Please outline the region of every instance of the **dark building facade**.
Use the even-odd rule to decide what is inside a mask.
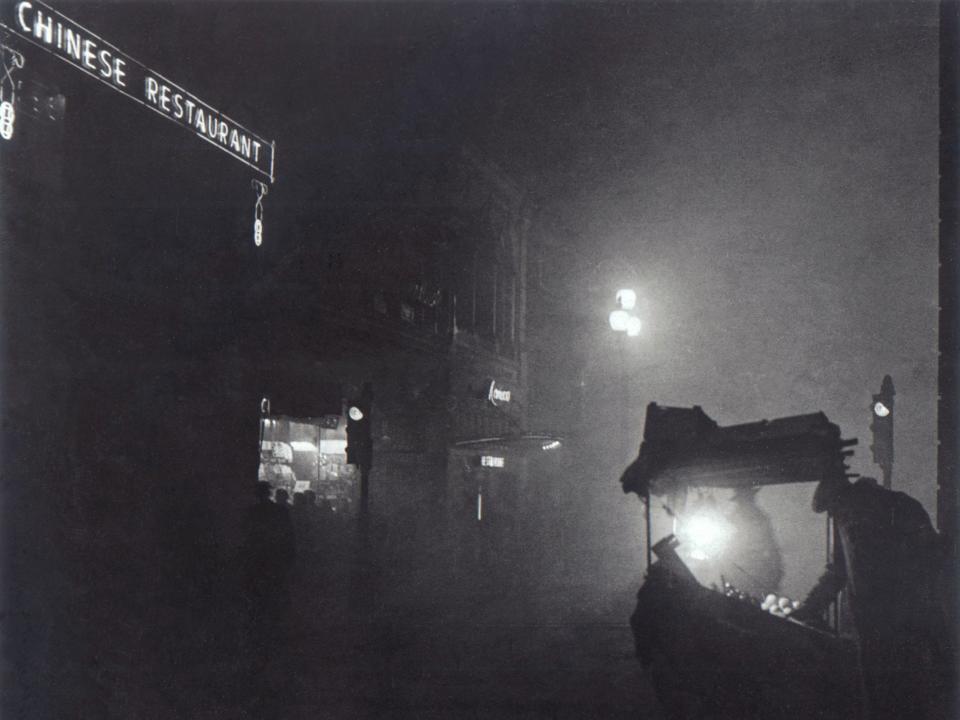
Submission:
[[[259,385],[275,416],[306,419],[340,412],[368,383],[372,391],[372,465],[369,477],[369,506],[375,535],[392,556],[381,564],[395,577],[383,579],[392,588],[423,572],[436,573],[457,565],[455,550],[477,497],[473,486],[479,451],[458,449],[457,442],[518,434],[526,428],[525,387],[526,246],[530,215],[521,191],[495,167],[468,149],[433,163],[420,186],[382,199],[354,218],[346,210],[343,223],[331,234],[312,238],[310,222],[301,223],[299,249],[281,259],[255,284],[251,308],[259,308],[262,331],[254,334],[270,340],[258,344]],[[489,471],[496,486],[501,476],[523,476],[523,460],[509,457],[503,472]],[[491,401],[491,382],[505,401]]]
[[[190,708],[198,677],[177,676],[178,663],[202,667],[203,646],[230,634],[228,608],[235,602],[241,523],[263,464],[265,421],[320,428],[314,454],[343,455],[342,438],[329,425],[369,382],[373,390],[373,459],[370,481],[371,532],[381,550],[379,588],[385,592],[456,565],[456,517],[464,453],[450,448],[458,441],[524,429],[525,259],[529,213],[522,193],[476,153],[456,151],[424,164],[421,184],[337,210],[336,221],[313,222],[310,211],[274,189],[267,211],[264,247],[252,243],[250,176],[230,158],[45,55],[34,51],[22,76],[54,114],[19,112],[14,137],[0,144],[2,286],[4,613],[19,620],[4,638],[5,716],[69,717],[80,704],[97,717],[123,716],[139,705]],[[511,401],[496,407],[482,396],[491,381],[511,390]],[[337,473],[292,459],[301,473]]]

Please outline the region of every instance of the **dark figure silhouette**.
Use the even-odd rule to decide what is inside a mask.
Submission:
[[[306,491],[294,495],[291,512],[298,542],[298,550],[301,555],[312,553],[318,548],[316,540],[319,509],[316,504],[314,491]]]
[[[756,503],[756,494],[760,488],[748,487],[737,490],[731,501],[732,507],[726,518],[735,530],[719,561],[721,571],[741,590],[755,597],[762,597],[769,593],[778,593],[783,576],[782,558],[770,518]]]
[[[244,534],[241,558],[247,617],[245,661],[248,675],[244,683],[244,691],[250,695],[256,707],[255,713],[258,717],[270,718],[275,716],[275,709],[282,701],[285,670],[281,661],[283,657],[283,643],[290,611],[289,590],[289,576],[296,555],[294,533],[289,510],[285,501],[278,504],[270,500],[270,484],[261,482],[256,485],[257,502],[249,508],[244,518]],[[279,499],[285,492],[279,489],[276,494]]]
[[[308,506],[308,498],[306,492],[302,492],[298,493],[295,493],[293,501],[294,512],[298,512],[304,509]]]
[[[242,548],[245,583],[252,604],[267,604],[285,590],[287,575],[295,557],[295,540],[290,514],[285,501],[286,491],[278,490],[276,503],[270,501],[270,484],[258,483],[256,487],[257,502],[247,512],[244,522],[244,543]]]
[[[298,559],[295,577],[302,597],[298,599],[299,603],[309,605],[319,593],[322,583],[323,569],[323,539],[319,509],[316,503],[316,495],[312,490],[295,494],[291,513],[297,540],[297,549]]]
[[[940,539],[920,503],[904,494],[880,488],[874,480],[864,478],[852,484],[842,479],[824,480],[816,488],[813,503],[815,513],[829,512],[835,520],[841,549],[795,615],[798,619],[814,620],[820,617],[841,589],[846,589],[856,632],[862,684],[868,719],[876,720],[944,718],[945,692],[953,681],[948,643],[952,635],[940,601],[943,558]]]

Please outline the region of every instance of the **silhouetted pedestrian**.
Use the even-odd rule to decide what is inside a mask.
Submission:
[[[317,515],[317,509],[315,503],[315,494],[311,491],[294,494],[293,505],[291,511],[293,523],[297,538],[299,555],[304,557],[316,551],[316,539],[317,531],[316,527]]]
[[[252,629],[264,628],[272,622],[271,618],[283,613],[286,605],[288,575],[295,557],[295,538],[289,512],[285,506],[270,501],[270,486],[266,483],[258,483],[256,488],[257,502],[248,510],[244,520],[244,535],[242,556],[244,587]],[[284,491],[277,491],[278,496]]]
[[[844,479],[822,480],[816,489],[813,501],[814,512],[829,512],[837,525],[841,550],[794,616],[799,619],[817,619],[842,589],[846,590],[856,631],[864,695],[869,720],[878,720],[943,718],[944,692],[954,680],[949,649],[943,644],[953,637],[939,601],[942,556],[940,539],[920,503],[904,494],[879,487],[875,480],[864,478],[853,484]]]
[[[305,606],[315,603],[324,585],[324,557],[325,553],[319,508],[316,504],[316,494],[310,490],[295,494],[292,510],[292,517],[297,539],[297,571],[295,575],[298,594]]]
[[[271,486],[262,482],[255,487],[257,500],[244,517],[242,555],[243,589],[247,613],[244,659],[247,673],[242,687],[256,707],[257,717],[276,717],[274,710],[281,702],[282,689],[287,675],[285,637],[290,610],[289,591],[289,576],[296,554],[294,533],[289,511],[285,502],[277,503],[270,500]],[[276,496],[282,499],[283,491],[278,489]]]

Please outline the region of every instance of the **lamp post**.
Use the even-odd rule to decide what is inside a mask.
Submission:
[[[630,446],[629,425],[629,403],[632,395],[628,391],[627,363],[628,359],[628,338],[635,338],[639,336],[642,328],[642,322],[639,317],[631,312],[636,309],[637,297],[635,290],[624,288],[617,291],[615,296],[616,306],[609,316],[609,325],[618,335],[617,339],[620,352],[620,386],[621,412],[620,417],[622,433],[621,440],[621,449],[625,460],[629,461]]]
[[[630,433],[629,428],[630,402],[632,395],[629,391],[629,386],[627,367],[628,338],[638,338],[643,327],[641,319],[630,311],[636,310],[637,298],[636,292],[629,288],[621,288],[615,295],[616,306],[609,316],[610,327],[619,335],[618,342],[620,349],[620,384],[621,412],[620,416],[621,426],[621,450],[626,460],[630,462]],[[645,539],[646,565],[648,569],[652,561],[651,552],[651,519],[649,489],[644,497],[645,513]]]

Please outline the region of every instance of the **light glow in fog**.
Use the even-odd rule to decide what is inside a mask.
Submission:
[[[625,310],[615,310],[610,313],[609,320],[611,328],[616,331],[621,332],[627,331],[629,324],[630,315]]]
[[[687,545],[689,549],[690,557],[697,560],[704,560],[714,557],[723,550],[732,532],[732,528],[720,518],[706,513],[692,515],[681,522],[679,535],[683,543]]]

